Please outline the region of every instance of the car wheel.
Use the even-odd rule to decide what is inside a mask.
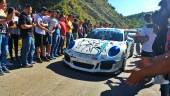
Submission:
[[[120,69],[122,73],[123,72],[124,72],[126,65],[126,59],[127,58],[123,57],[122,65]]]
[[[116,76],[122,73],[123,72],[124,72],[126,64],[126,56],[124,56],[126,55],[122,56],[122,64],[120,68],[120,69],[113,73],[115,74],[112,76]]]

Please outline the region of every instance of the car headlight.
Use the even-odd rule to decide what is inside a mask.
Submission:
[[[75,43],[75,41],[71,41],[69,44],[68,49],[72,49],[74,47]]]
[[[110,49],[108,53],[108,56],[112,57],[117,55],[120,51],[120,48],[118,46],[114,46],[111,48]]]

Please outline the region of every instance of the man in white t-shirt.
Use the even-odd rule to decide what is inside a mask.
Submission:
[[[153,45],[157,36],[155,32],[154,31],[154,24],[152,22],[152,16],[150,14],[146,14],[144,18],[144,19],[146,23],[139,34],[140,36],[147,37],[148,39],[147,41],[143,42],[142,47],[142,54],[141,52],[142,60],[142,67],[147,67],[152,65],[153,63],[153,61],[152,60],[155,55],[153,49]],[[157,84],[161,84],[159,83],[164,84],[169,83],[168,81],[164,80],[164,78],[160,75],[158,76],[156,76],[153,83]]]
[[[36,51],[37,61],[38,63],[42,63],[42,59],[44,61],[49,61],[49,60],[46,56],[46,51],[47,39],[46,32],[50,33],[50,32],[47,27],[48,27],[48,23],[46,21],[46,16],[48,12],[47,8],[43,7],[41,10],[41,12],[35,16],[34,21],[37,25],[35,29],[35,41]],[[42,54],[42,58],[41,56]]]
[[[152,21],[151,17],[153,17],[149,14],[146,14],[144,18],[145,22],[145,24],[139,33],[136,34],[141,38],[142,37],[144,37],[140,40],[144,40],[144,39],[146,40],[142,42],[142,50],[141,54],[142,58],[142,67],[149,66],[151,65],[151,57],[155,56],[154,55],[152,47],[156,37],[156,34],[155,34],[153,29],[154,25],[153,26]]]

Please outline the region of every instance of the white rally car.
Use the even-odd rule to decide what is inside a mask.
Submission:
[[[65,50],[64,55],[64,62],[72,68],[83,71],[90,72],[94,72],[92,73],[98,72],[102,72],[113,73],[118,74],[123,71],[125,66],[126,60],[129,57],[130,53],[129,53],[131,49],[134,42],[133,39],[126,37],[124,33],[124,30],[120,29],[112,28],[97,28],[90,32],[86,38],[83,38],[75,40],[70,43],[68,48]]]

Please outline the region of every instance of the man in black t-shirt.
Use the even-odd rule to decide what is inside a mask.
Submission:
[[[32,64],[34,63],[33,61],[33,57],[35,49],[34,41],[33,36],[33,29],[35,26],[35,25],[32,21],[31,15],[32,13],[32,7],[30,5],[26,5],[28,6],[25,6],[24,10],[21,14],[19,18],[19,25],[21,33],[22,42],[21,57],[21,63],[23,67],[29,68],[33,66]]]

